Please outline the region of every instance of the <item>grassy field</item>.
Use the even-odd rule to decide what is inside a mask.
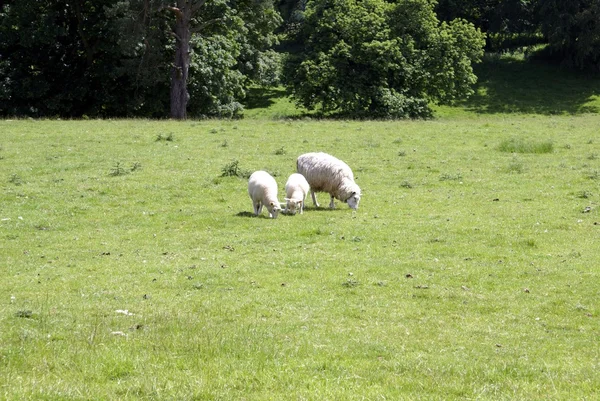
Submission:
[[[252,109],[250,118],[239,121],[0,121],[0,399],[13,400],[510,400],[592,400],[600,383],[599,263],[600,243],[600,116],[594,112],[596,91],[580,101],[587,109],[547,106],[553,112],[491,113],[468,106],[438,109],[439,118],[430,121],[360,122],[273,118],[288,114],[289,104],[282,96]],[[308,207],[303,216],[252,217],[246,175],[261,168],[275,175],[283,201],[283,186],[300,153],[319,150],[334,154],[350,164],[364,193],[357,213],[338,201],[336,210]],[[321,205],[327,205],[327,195],[320,194]]]

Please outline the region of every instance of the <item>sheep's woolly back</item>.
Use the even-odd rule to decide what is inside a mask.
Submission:
[[[296,173],[292,173],[285,185],[286,196],[287,198],[297,200],[304,200],[310,189],[310,187],[307,181],[303,175]]]
[[[273,208],[269,205],[272,203],[279,208],[280,203],[277,199],[278,186],[274,178],[268,173],[264,171],[256,171],[250,176],[248,184],[248,193],[254,203],[261,202],[271,213]]]
[[[360,189],[354,181],[354,176],[352,170],[347,164],[333,156],[322,152],[316,152],[314,153],[307,153],[298,157],[297,162],[297,171],[305,177],[313,191],[320,192],[326,192],[333,196],[338,200],[345,201],[354,193],[360,196]]]

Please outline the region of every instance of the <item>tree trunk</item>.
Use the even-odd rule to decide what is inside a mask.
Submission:
[[[171,118],[176,119],[186,119],[187,115],[187,106],[189,98],[189,94],[187,90],[188,74],[190,62],[190,41],[191,37],[190,26],[192,14],[192,5],[190,0],[177,0],[177,8],[173,7],[169,9],[174,12],[176,19],[174,34],[176,41],[176,50],[172,70],[170,95],[171,113]]]

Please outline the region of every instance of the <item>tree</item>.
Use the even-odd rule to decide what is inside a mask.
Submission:
[[[299,52],[290,56],[285,71],[289,89],[296,103],[311,110],[320,107],[323,112],[336,112],[357,117],[397,118],[402,117],[428,117],[431,113],[429,102],[450,103],[473,92],[471,86],[477,80],[471,66],[483,55],[484,35],[472,25],[462,20],[440,23],[435,16],[432,2],[428,0],[399,0],[391,3],[384,0],[315,0],[308,4],[303,25],[296,41],[304,45]]]
[[[171,117],[177,119],[185,119],[187,116],[187,106],[189,99],[189,95],[187,87],[189,72],[191,48],[190,43],[193,32],[199,30],[201,26],[191,27],[193,18],[198,11],[204,4],[206,0],[200,0],[195,2],[187,0],[177,0],[176,6],[167,6],[165,7],[175,15],[175,22],[173,30],[173,35],[175,39],[175,52],[171,75],[171,84],[170,101]]]
[[[539,0],[539,13],[542,31],[547,38],[552,52],[560,58],[567,66],[600,71],[600,0],[573,0],[569,1],[551,0]]]
[[[273,32],[282,20],[274,9],[272,0],[242,0],[232,3],[221,0],[210,1],[210,7],[205,7],[206,0],[177,0],[176,5],[169,5],[169,1],[163,7],[173,13],[175,21],[172,33],[175,39],[175,51],[171,77],[171,118],[186,119],[190,95],[188,89],[190,64],[195,58],[196,71],[212,75],[213,80],[203,80],[203,77],[196,77],[195,82],[205,82],[201,89],[196,88],[195,93],[203,93],[206,104],[205,110],[210,113],[223,114],[233,116],[242,109],[240,104],[235,100],[236,96],[243,96],[244,92],[242,88],[244,79],[266,82],[265,71],[259,67],[273,58],[273,53],[268,51],[275,43]],[[208,53],[213,50],[220,54],[219,60]],[[197,57],[193,56],[195,47],[203,53]],[[215,76],[213,66],[222,73],[221,77]],[[271,71],[277,65],[272,63],[267,70]],[[215,96],[214,90],[223,96]],[[216,81],[221,85],[210,85]],[[211,87],[213,92],[206,90]],[[207,38],[201,37],[207,33]]]

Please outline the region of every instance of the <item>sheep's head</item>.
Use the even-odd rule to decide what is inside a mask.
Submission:
[[[280,203],[270,202],[269,206],[268,208],[270,217],[275,219],[276,218],[277,218],[279,212],[282,210],[279,204]]]
[[[359,204],[361,195],[360,188],[359,189],[357,185],[355,189],[351,194],[351,195],[346,201],[346,202],[351,209],[356,210],[358,209]]]
[[[294,199],[290,198],[285,198],[285,199],[287,203],[287,207],[288,211],[292,214],[295,214],[297,210],[301,210],[303,201],[301,200]]]

